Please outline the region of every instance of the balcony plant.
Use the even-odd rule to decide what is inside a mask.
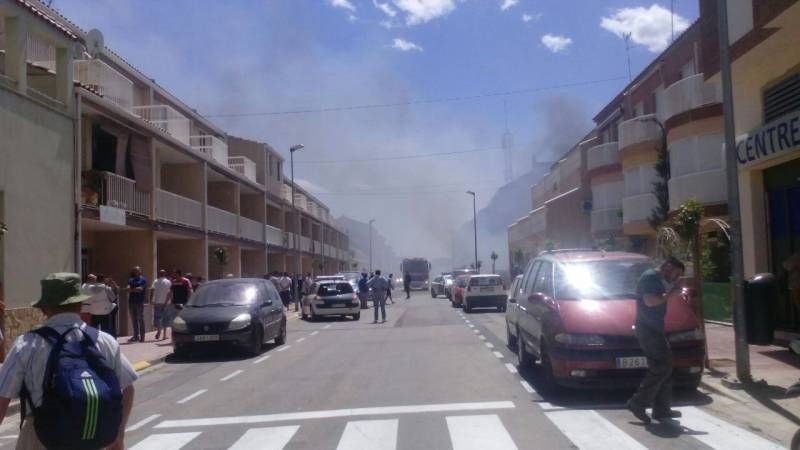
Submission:
[[[657,200],[657,204],[652,210],[648,221],[652,228],[656,230],[661,226],[668,221],[670,211],[668,181],[671,175],[668,147],[666,140],[666,135],[663,135],[658,151],[658,158],[654,166],[658,176],[656,180],[652,183],[654,191],[653,192]]]
[[[213,250],[213,255],[217,262],[220,266],[220,275],[224,277],[225,267],[228,261],[228,250],[224,247],[218,247]]]

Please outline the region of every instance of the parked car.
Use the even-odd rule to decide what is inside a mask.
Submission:
[[[493,307],[502,312],[506,311],[507,294],[500,275],[492,274],[486,274],[482,275],[470,275],[464,295],[463,306],[465,312],[471,313],[474,308],[487,307]]]
[[[435,277],[431,283],[430,286],[431,297],[436,298],[440,295],[444,295],[444,291],[445,277],[441,276],[439,277]]]
[[[452,292],[451,305],[457,308],[462,307],[464,298],[464,293],[466,292],[467,284],[469,279],[469,275],[462,275],[457,277],[453,285]]]
[[[179,355],[184,354],[189,347],[200,347],[223,343],[236,345],[245,348],[253,355],[259,354],[264,343],[273,339],[278,346],[285,343],[287,321],[279,295],[271,282],[261,279],[225,279],[207,282],[200,286],[172,322],[174,352]]]
[[[313,321],[320,317],[327,316],[346,316],[350,315],[356,321],[360,319],[360,302],[351,283],[343,279],[339,280],[326,280],[315,282],[311,287],[308,294],[303,297],[301,315],[303,319],[309,319]]]
[[[636,309],[636,287],[641,274],[653,265],[649,258],[634,253],[572,250],[545,252],[528,264],[522,282],[521,292],[513,298],[518,306],[507,311],[507,333],[510,345],[516,347],[520,367],[530,366],[536,358],[540,361],[544,384],[548,387],[559,385],[582,388],[635,386],[640,382],[647,364],[634,332]],[[704,339],[693,303],[696,299],[691,288],[684,287],[682,291],[672,295],[668,300],[665,328],[672,350],[675,385],[695,388],[699,385],[704,361]]]
[[[452,299],[452,292],[455,281],[455,276],[451,275],[448,275],[444,277],[444,294],[448,299]]]
[[[508,293],[507,308],[505,317],[507,334],[507,342],[512,342],[515,337],[510,334],[509,330],[516,329],[519,308],[518,307],[518,302],[522,292],[521,290],[523,278],[522,274],[516,276],[512,282]]]

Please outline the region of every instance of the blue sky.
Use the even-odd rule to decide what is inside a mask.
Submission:
[[[84,29],[100,28],[108,46],[202,114],[270,112],[458,97],[539,88],[510,96],[488,96],[478,99],[320,113],[211,118],[231,134],[267,141],[281,151],[300,141],[307,147],[297,159],[296,175],[337,213],[363,220],[378,216],[377,228],[405,253],[425,250],[431,256],[450,254],[450,242],[441,242],[449,232],[472,216],[464,189],[478,190],[480,207],[502,182],[502,155],[498,152],[479,152],[458,156],[399,161],[368,161],[372,158],[499,147],[504,127],[504,103],[508,113],[508,127],[514,137],[515,173],[527,171],[533,154],[547,160],[589,129],[591,117],[628,82],[623,32],[632,32],[631,61],[634,75],[651,61],[670,39],[669,1],[609,0],[182,0],[55,0],[53,6]],[[697,18],[697,0],[674,0],[678,30]],[[314,160],[365,159],[355,163],[319,164]],[[553,88],[583,82],[582,86]],[[435,210],[434,218],[421,219]]]

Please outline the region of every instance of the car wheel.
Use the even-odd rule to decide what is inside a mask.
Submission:
[[[469,301],[466,301],[463,303],[464,307],[463,307],[465,312],[468,313],[472,313],[472,309],[468,302]]]
[[[276,345],[281,346],[279,345],[284,345],[286,341],[287,331],[287,324],[286,320],[283,320],[279,334],[275,337],[274,341]]]
[[[497,308],[499,312],[506,312],[506,307],[505,305],[501,305],[497,307]]]
[[[263,330],[260,325],[254,327],[251,337],[251,341],[248,349],[251,356],[258,356],[261,352],[263,345]]]
[[[506,322],[507,341],[508,347],[514,349],[516,348],[517,344],[517,338],[511,333],[510,328]]]
[[[357,313],[353,315],[353,319],[354,321],[358,321],[360,320],[360,316],[361,316],[360,312],[358,313]]]
[[[176,357],[181,358],[185,358],[187,355],[187,348],[186,344],[175,344],[174,346],[173,353]]]
[[[526,369],[533,365],[533,359],[531,355],[527,350],[524,341],[521,337],[519,329],[517,329],[517,340],[516,338],[517,345],[517,349],[518,365],[520,369]]]
[[[434,290],[432,288],[430,292],[432,298],[436,298],[437,295],[436,294]]]
[[[311,322],[315,322],[318,320],[318,316],[315,313],[313,309],[314,308],[310,309],[309,319]]]

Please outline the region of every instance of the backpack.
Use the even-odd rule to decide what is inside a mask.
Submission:
[[[52,328],[43,327],[32,331],[48,341],[52,346],[48,359],[43,380],[43,394],[41,406],[33,408],[34,426],[38,438],[46,448],[60,450],[90,450],[106,448],[116,440],[122,420],[122,394],[117,376],[104,360],[96,345],[99,334],[97,329],[89,327],[82,329],[74,327],[61,334]],[[21,407],[22,415],[24,421],[26,405],[32,405],[29,393],[23,384]],[[68,342],[65,337],[76,328],[83,333],[83,340]]]

